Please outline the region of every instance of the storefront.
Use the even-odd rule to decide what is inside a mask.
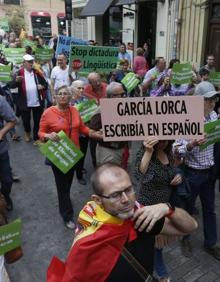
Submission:
[[[150,59],[155,56],[156,36],[157,14],[157,5],[158,1],[140,0],[119,0],[115,1],[109,0],[89,0],[81,12],[81,16],[86,17],[96,16],[96,32],[100,33],[95,37],[103,39],[98,43],[100,44],[114,46],[118,46],[121,42],[125,42],[127,46],[131,48],[142,46],[146,41],[151,49],[150,55]]]
[[[45,39],[47,41],[51,38],[52,34],[51,25],[51,17],[49,13],[45,12],[32,12],[31,15],[31,19],[33,34],[34,37],[38,35]]]
[[[122,10],[122,6],[118,6],[120,7],[110,7],[105,14],[105,16],[103,18],[103,26],[105,27],[103,30],[103,45],[110,46],[119,46],[122,41],[122,29],[123,31],[122,24],[122,17],[123,15]]]

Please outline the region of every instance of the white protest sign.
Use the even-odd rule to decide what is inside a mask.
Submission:
[[[150,97],[103,99],[100,100],[102,125],[104,141],[122,141],[143,140],[148,136],[156,136],[161,140],[171,140],[181,138],[194,139],[203,138],[204,130],[204,103],[203,98],[198,96],[174,97],[168,96],[170,97]]]

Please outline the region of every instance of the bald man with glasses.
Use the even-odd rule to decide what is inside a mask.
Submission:
[[[122,281],[126,282],[131,281],[139,282],[144,281],[157,281],[152,277],[153,267],[153,260],[155,236],[160,233],[171,235],[182,235],[186,233],[194,231],[197,227],[196,221],[187,213],[181,209],[172,207],[169,203],[166,203],[143,207],[136,202],[135,191],[130,177],[126,171],[117,165],[110,163],[106,163],[96,169],[91,178],[91,182],[93,189],[92,201],[88,202],[79,215],[77,228],[73,245],[70,251],[67,259],[65,265],[56,258],[53,258],[47,274],[47,281],[51,282],[56,275],[60,275],[60,281],[104,281],[113,282]]]

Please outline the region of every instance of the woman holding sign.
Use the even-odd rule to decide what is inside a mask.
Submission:
[[[88,136],[92,138],[102,139],[101,133],[92,130],[85,126],[77,110],[73,107],[69,105],[71,98],[71,94],[70,89],[66,86],[61,86],[56,92],[55,98],[56,100],[56,105],[49,108],[43,113],[40,123],[39,136],[42,141],[50,140],[54,142],[58,142],[59,138],[58,134],[60,131],[64,131],[66,135],[70,138],[75,145],[80,148],[79,141],[79,135],[82,134]],[[74,214],[72,205],[70,197],[70,190],[74,174],[75,167],[72,168],[65,174],[58,169],[55,165],[51,163],[52,170],[54,175],[57,189],[60,213],[64,221],[65,226],[70,229],[74,229],[75,225],[73,219]]]
[[[174,164],[174,160],[172,152],[172,145],[173,141],[162,140],[158,140],[157,137],[151,136],[146,139],[137,154],[136,165],[136,176],[140,183],[140,188],[138,200],[141,204],[146,205],[152,205],[160,203],[168,203],[171,201],[171,197],[175,187],[176,186],[182,183],[182,178],[180,174],[175,171]],[[163,242],[163,238],[157,238],[156,243],[160,244],[160,249],[158,248],[155,249],[155,270],[161,282],[169,281],[168,273],[165,265],[163,261],[162,250],[161,246]]]

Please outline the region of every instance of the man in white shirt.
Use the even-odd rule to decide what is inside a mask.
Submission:
[[[22,69],[20,68],[16,77],[16,81],[18,86],[18,105],[21,115],[25,132],[25,141],[30,143],[31,137],[31,113],[32,111],[34,124],[33,131],[33,138],[36,142],[38,139],[39,122],[43,111],[44,105],[45,91],[47,88],[47,83],[42,74],[38,71],[33,68],[34,59],[31,55],[27,54],[23,56],[24,61]],[[37,142],[33,143],[37,145]]]
[[[57,56],[57,66],[56,66],[52,69],[51,76],[51,90],[53,97],[54,95],[56,90],[60,87],[64,85],[69,86],[71,83],[69,76],[69,67],[67,64],[67,59],[64,53]]]

